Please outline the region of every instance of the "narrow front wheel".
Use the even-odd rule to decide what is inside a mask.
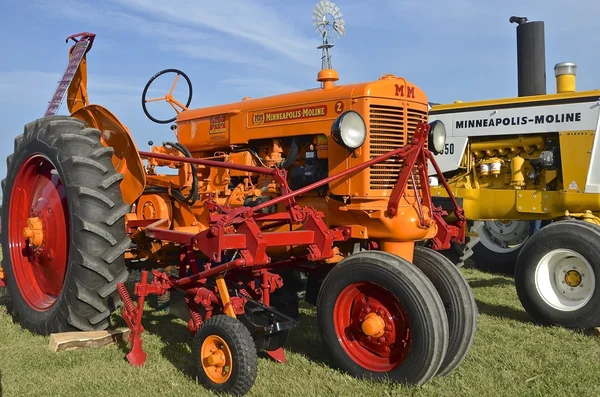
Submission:
[[[196,333],[193,345],[194,361],[199,380],[205,388],[218,392],[223,392],[235,395],[243,395],[248,393],[254,384],[257,374],[257,353],[254,341],[248,329],[238,320],[225,315],[215,315],[206,320]]]

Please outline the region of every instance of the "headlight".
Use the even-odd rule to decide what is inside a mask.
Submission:
[[[365,142],[366,136],[366,125],[360,114],[354,111],[346,111],[337,118],[333,124],[331,129],[331,133],[335,141],[339,144],[351,150],[357,149]]]
[[[428,147],[430,151],[437,155],[443,152],[445,147],[446,137],[446,130],[444,124],[440,120],[436,120],[429,124],[430,128],[428,140]]]

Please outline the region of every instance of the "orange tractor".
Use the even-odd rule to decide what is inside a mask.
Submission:
[[[85,32],[72,36],[69,64],[44,117],[27,124],[14,143],[14,152],[7,160],[7,177],[3,180],[2,225],[3,270],[13,312],[23,327],[39,334],[108,328],[111,313],[122,306],[122,314],[131,331],[128,359],[132,365],[142,365],[147,357],[142,348],[142,315],[146,296],[170,293],[172,306],[185,305],[181,313],[194,337],[192,352],[200,381],[206,388],[242,395],[251,389],[257,374],[257,350],[264,350],[275,360],[285,362],[283,348],[290,330],[298,324],[299,288],[306,288],[304,300],[316,306],[318,327],[324,344],[338,368],[355,376],[419,385],[453,371],[463,360],[472,343],[478,314],[469,285],[450,261],[434,250],[450,248],[450,242],[464,243],[465,223],[455,199],[456,224],[445,223],[443,210],[431,204],[426,161],[436,164],[431,151],[443,150],[446,135],[442,125],[427,125],[428,103],[424,92],[404,79],[389,74],[370,82],[337,86],[337,71],[326,67],[317,74],[321,88],[191,110],[191,84],[185,73],[171,68],[154,76],[143,91],[143,109],[148,115],[148,86],[157,76],[172,72],[189,84],[190,94],[184,105],[169,92],[162,99],[178,110],[174,118],[157,122],[170,123],[176,139],[140,152],[127,129],[111,111],[88,100],[86,58],[95,36]],[[141,271],[132,292],[124,284],[132,271]],[[70,116],[56,115],[65,94]],[[170,167],[175,173],[159,174],[159,167]],[[415,244],[430,239],[434,249]]]

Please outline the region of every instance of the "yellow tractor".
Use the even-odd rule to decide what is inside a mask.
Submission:
[[[517,292],[525,309],[537,322],[573,328],[590,328],[600,324],[600,186],[600,145],[598,133],[600,122],[600,90],[576,92],[576,65],[568,61],[555,65],[556,93],[546,94],[544,21],[529,22],[525,17],[511,17],[509,22],[517,24],[518,97],[472,102],[457,101],[452,104],[431,104],[429,122],[444,124],[447,134],[445,149],[435,159],[463,209],[469,225],[468,242],[445,252],[460,267],[470,256],[479,268],[499,273],[514,273]],[[434,203],[445,205],[448,199],[444,187],[436,186],[436,177],[430,176]]]

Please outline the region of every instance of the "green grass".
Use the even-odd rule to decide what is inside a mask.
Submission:
[[[467,269],[464,273],[474,290],[480,312],[478,329],[473,347],[459,370],[444,378],[437,378],[419,389],[357,380],[332,369],[317,332],[314,309],[305,306],[302,311],[301,326],[293,331],[287,350],[288,363],[281,365],[261,356],[257,381],[250,396],[337,396],[341,395],[376,396],[600,396],[600,339],[560,328],[547,328],[534,325],[519,304],[511,279]],[[189,344],[191,337],[184,323],[162,312],[147,311],[144,316],[144,347],[149,356],[144,368],[132,368],[124,359],[125,347],[116,345],[56,353],[49,352],[47,337],[35,336],[19,327],[6,313],[6,298],[0,297],[0,365],[3,396],[121,396],[187,395],[202,396],[212,395],[195,382]],[[115,314],[116,326],[124,326],[123,321]]]

